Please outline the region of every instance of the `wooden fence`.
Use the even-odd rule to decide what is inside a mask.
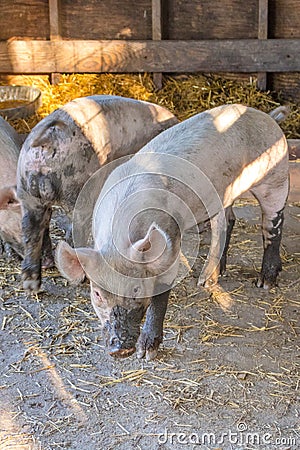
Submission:
[[[163,73],[217,72],[239,78],[251,75],[257,76],[258,87],[262,89],[271,89],[282,93],[282,97],[300,103],[300,0],[135,0],[21,0],[0,0],[0,75],[25,74],[52,74],[53,81],[58,73],[139,72],[152,72],[156,85],[160,87]],[[296,201],[300,196],[299,163],[291,160],[291,194]],[[299,158],[300,148],[299,140],[289,141],[291,159]]]
[[[284,96],[298,102],[300,98],[300,0],[138,0],[134,3],[130,0],[26,0],[20,1],[0,0],[0,74],[19,74],[123,72],[152,72],[156,74],[154,80],[159,87],[162,73],[179,73],[202,72],[234,73],[238,77],[244,74],[256,74],[260,88],[281,91]]]

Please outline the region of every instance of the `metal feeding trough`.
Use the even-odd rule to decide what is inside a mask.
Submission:
[[[7,119],[27,118],[35,113],[42,104],[42,95],[41,91],[37,88],[29,86],[0,86],[0,115]]]

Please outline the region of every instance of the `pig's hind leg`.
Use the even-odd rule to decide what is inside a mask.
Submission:
[[[51,240],[50,235],[49,227],[48,225],[45,229],[43,237],[42,252],[42,267],[43,269],[48,268],[50,268],[54,266],[54,257],[53,253]]]
[[[43,206],[34,209],[26,208],[24,204],[22,224],[22,230],[24,242],[25,252],[24,258],[22,264],[22,272],[23,286],[25,290],[34,291],[38,291],[41,283],[41,261],[42,247],[46,252],[46,254],[49,253],[49,245],[51,245],[49,234],[49,224],[52,210],[51,207]]]
[[[262,213],[262,231],[264,252],[263,257],[260,277],[257,283],[257,287],[263,287],[267,289],[272,286],[276,285],[277,276],[282,269],[282,264],[280,254],[280,248],[284,218],[284,210],[289,188],[287,179],[281,186],[275,187],[264,183],[251,189],[251,191],[258,201],[259,201]]]

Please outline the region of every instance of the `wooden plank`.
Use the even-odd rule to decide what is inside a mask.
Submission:
[[[299,0],[278,0],[270,2],[269,7],[269,37],[272,38],[288,39],[293,38],[300,38],[300,17],[299,8],[300,4]],[[277,92],[280,92],[282,98],[300,104],[300,72],[296,73],[270,73],[268,77],[268,88]]]
[[[228,39],[256,39],[258,35],[257,24],[257,10],[258,0],[165,0],[162,5],[167,4],[167,12],[168,20],[164,29],[165,35],[165,39],[175,40]]]
[[[44,0],[24,0],[20,1],[4,0],[0,0],[0,41],[16,37],[39,39],[49,39],[48,3]]]
[[[288,139],[289,151],[289,159],[291,160],[295,160],[299,159],[300,161],[300,139]]]
[[[60,19],[59,14],[60,0],[48,0],[49,2],[49,12],[50,34],[50,39],[51,41],[55,41],[61,39],[61,32]],[[51,73],[50,78],[51,83],[54,84],[58,84],[61,78],[59,73]]]
[[[162,37],[162,7],[161,0],[152,0],[152,39],[155,41],[161,41]],[[153,75],[153,80],[154,84],[157,89],[161,89],[162,87],[162,73],[160,72],[155,72]]]
[[[261,39],[267,39],[268,37],[268,0],[259,0],[258,19],[258,38]],[[262,90],[266,90],[267,86],[267,73],[265,72],[259,72],[257,75],[257,84],[258,88]]]
[[[273,91],[281,93],[281,97],[285,100],[291,101],[295,103],[300,104],[300,82],[299,84],[300,76],[300,72],[296,72],[292,73],[288,72],[286,73],[269,73],[268,82],[268,88]]]
[[[289,72],[300,71],[300,39],[276,39],[260,40],[218,40],[196,41],[125,41],[121,40],[103,41],[82,41],[78,40],[64,41],[16,40],[0,42],[0,73],[40,73],[63,72],[69,73],[98,72],[188,72],[265,72]]]
[[[290,191],[288,199],[291,202],[300,202],[300,162],[291,161],[289,162],[290,182]]]
[[[270,1],[269,10],[269,38],[291,38],[300,37],[300,23],[299,4],[299,0],[275,0]]]
[[[78,39],[82,40],[115,39],[141,40],[152,39],[151,12],[151,0],[139,0],[134,2],[131,0],[87,0],[62,0],[61,5],[60,12],[62,24],[62,37],[66,39]]]
[[[49,2],[49,13],[50,33],[50,40],[57,40],[61,39],[61,34],[59,12],[59,5],[60,1],[58,0],[48,0]]]

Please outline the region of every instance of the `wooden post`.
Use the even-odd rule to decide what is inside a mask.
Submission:
[[[268,0],[259,0],[258,23],[258,39],[267,39],[268,37]],[[267,88],[267,74],[266,72],[262,72],[257,74],[257,87],[261,90],[266,90]]]
[[[158,40],[158,41],[162,39],[162,5],[161,0],[152,0],[152,39],[154,40]],[[153,80],[154,84],[157,89],[161,89],[162,87],[162,73],[153,73]]]
[[[59,6],[60,0],[48,0],[49,4],[49,13],[50,35],[50,40],[52,41],[56,41],[61,39],[60,21],[59,16]],[[51,84],[58,84],[60,80],[60,74],[58,73],[51,73],[50,78]]]

